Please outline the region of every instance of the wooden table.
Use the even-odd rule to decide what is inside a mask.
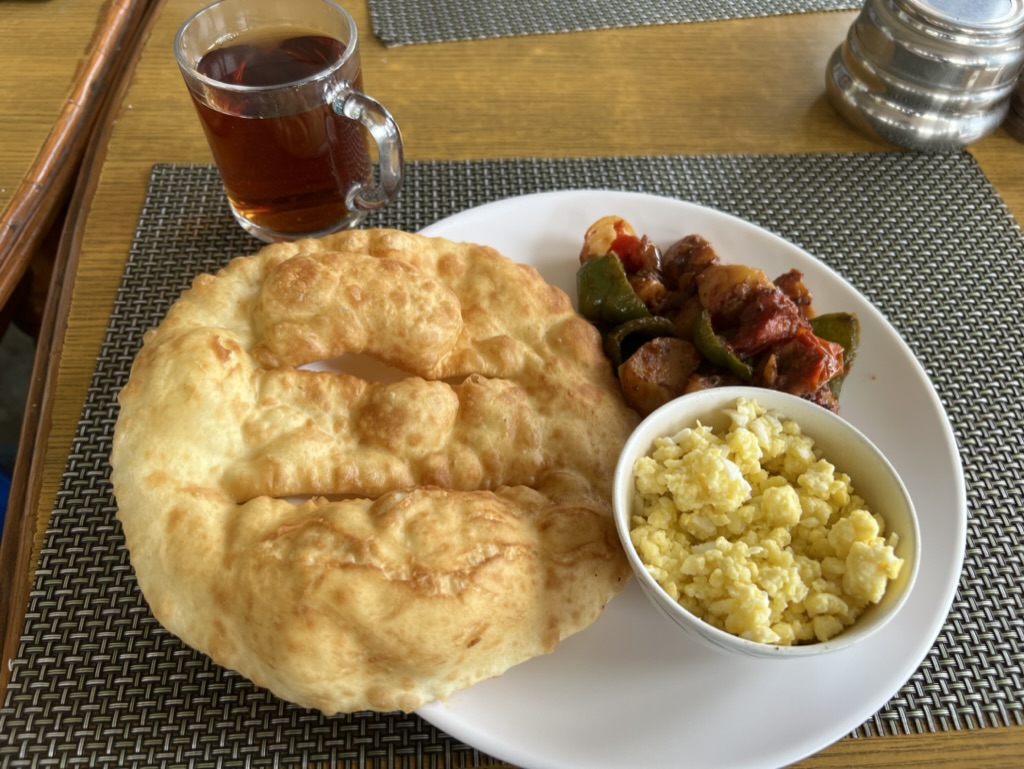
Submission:
[[[348,0],[362,36],[362,58],[367,89],[391,109],[403,130],[409,160],[622,155],[879,151],[886,148],[856,133],[834,113],[824,96],[824,65],[854,19],[854,13],[831,13],[416,46],[387,49],[374,38],[364,2]],[[178,23],[202,3],[198,0],[164,0],[125,92],[97,139],[102,153],[83,187],[82,204],[72,224],[74,281],[69,280],[62,304],[66,326],[45,394],[53,418],[36,445],[30,512],[38,516],[34,548],[38,548],[62,473],[140,211],[151,166],[157,162],[212,162],[170,51]],[[802,767],[1017,767],[1024,752],[1024,727],[845,740],[798,764]],[[1000,130],[971,150],[1019,222],[1024,222],[1024,147]]]

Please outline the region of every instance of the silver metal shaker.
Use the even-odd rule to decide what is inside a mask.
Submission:
[[[1011,96],[1024,65],[1024,0],[867,0],[846,37],[831,57],[826,70],[826,92],[838,112],[866,134],[905,148],[926,151],[957,150],[995,130],[1006,117]]]

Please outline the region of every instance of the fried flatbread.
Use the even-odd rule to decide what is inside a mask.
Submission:
[[[356,230],[320,239],[269,246],[193,283],[144,341],[122,393],[111,458],[118,512],[140,587],[158,621],[185,642],[285,699],[326,712],[411,710],[553,649],[560,640],[592,624],[630,573],[612,523],[609,488],[618,453],[638,418],[624,404],[596,331],[573,311],[569,298],[535,272],[486,247],[388,230]],[[343,366],[302,367],[356,356],[372,359],[402,372],[389,380],[360,376]]]

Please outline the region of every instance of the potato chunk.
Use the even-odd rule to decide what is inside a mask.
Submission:
[[[687,341],[668,337],[658,337],[645,343],[619,367],[618,373],[626,403],[643,415],[649,414],[660,406],[684,393],[689,379],[700,363],[701,357],[694,345]]]

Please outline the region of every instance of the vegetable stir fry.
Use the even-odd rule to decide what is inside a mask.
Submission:
[[[663,252],[645,236],[638,236],[628,221],[616,216],[605,216],[586,231],[577,276],[579,312],[602,331],[606,353],[616,369],[627,403],[643,415],[678,396],[701,389],[731,384],[747,384],[785,391],[806,398],[836,413],[842,383],[854,361],[859,340],[859,321],[854,313],[816,314],[801,272],[794,269],[772,280],[761,269],[722,262],[710,244],[699,235],[687,235]]]

